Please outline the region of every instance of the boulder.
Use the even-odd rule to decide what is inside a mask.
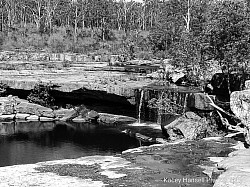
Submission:
[[[71,120],[74,122],[82,123],[87,122],[89,121],[87,119],[80,116],[77,117]]]
[[[66,113],[65,114],[60,120],[63,121],[70,121],[75,118],[79,116],[77,115],[79,115],[75,109],[71,109],[73,110],[70,110]]]
[[[69,109],[68,109],[60,108],[62,109],[55,110],[54,113],[57,118],[62,118],[68,116],[73,113],[74,113],[75,110],[73,108]]]
[[[193,112],[189,112],[191,111],[187,112],[186,111],[185,116],[186,118],[196,120],[201,120],[202,118],[198,115]]]
[[[211,96],[208,95],[203,93],[193,93],[195,94],[191,94],[189,98],[187,103],[187,107],[192,108],[198,109],[199,110],[210,111],[214,110],[214,107],[210,105],[212,99]]]
[[[55,116],[55,115],[52,109],[36,104],[26,102],[22,102],[16,106],[16,112],[18,113],[29,114],[36,115],[40,117],[47,117],[54,118]]]
[[[166,126],[162,125],[163,130],[167,137],[168,138],[171,140],[182,139],[193,140],[204,137],[204,131],[205,131],[208,124],[205,118],[201,118],[195,114],[191,114],[191,112],[189,112],[189,113],[178,118],[173,121],[167,125]]]
[[[247,143],[250,144],[250,90],[245,90],[241,91],[237,91],[233,92],[230,96],[230,107],[232,111],[241,121],[245,126],[245,138]]]
[[[93,120],[97,120],[99,117],[99,113],[95,112],[97,111],[92,110],[88,112],[87,117],[88,119]]]
[[[27,116],[26,120],[31,121],[39,121],[39,116],[35,115],[32,115],[28,117]]]
[[[97,121],[99,124],[104,125],[108,125],[112,126],[115,125],[126,124],[133,123],[137,121],[138,120],[132,117],[124,116],[120,115],[116,115],[104,113],[99,113],[100,116],[99,117]]]
[[[17,113],[15,116],[16,119],[24,119],[25,121],[26,118],[30,116],[30,114],[25,114]]]
[[[15,96],[10,95],[7,97],[0,97],[0,114],[14,114],[15,112],[15,106],[20,103],[26,100],[19,99],[19,98]]]
[[[83,105],[80,106],[68,112],[67,113],[63,118],[60,119],[63,121],[70,121],[74,119],[76,120],[74,121],[89,121],[93,119],[96,119],[98,117],[98,113],[94,111],[91,111],[88,109]],[[78,119],[75,119],[76,118]]]
[[[8,115],[0,115],[0,119],[1,121],[5,121],[14,120],[15,119],[15,115],[14,114],[10,114]]]
[[[14,110],[14,105],[11,101],[7,101],[3,103],[0,103],[0,113],[4,115],[14,114],[15,108]]]
[[[44,122],[55,121],[55,118],[41,117],[40,116],[39,121]]]

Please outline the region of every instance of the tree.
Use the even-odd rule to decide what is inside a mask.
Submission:
[[[211,3],[210,9],[207,15],[207,18],[205,34],[206,38],[205,42],[207,46],[207,54],[219,62],[222,69],[227,75],[228,89],[230,95],[231,94],[229,77],[232,72],[236,70],[242,69],[244,70],[243,66],[245,66],[246,62],[249,62],[250,40],[250,26],[249,9],[246,5],[246,3],[241,1],[219,1],[217,2]]]

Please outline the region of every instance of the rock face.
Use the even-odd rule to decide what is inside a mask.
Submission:
[[[230,153],[228,158],[219,163],[218,164],[218,169],[225,170],[225,172],[220,175],[216,181],[214,185],[214,187],[228,187],[226,186],[235,187],[250,187],[250,177],[249,179],[250,173],[250,149],[245,149],[247,150],[242,149],[244,150],[240,150]]]
[[[104,125],[110,125],[112,126],[122,124],[132,123],[137,121],[137,119],[131,117],[118,115],[114,115],[105,113],[101,113],[98,115],[100,115],[97,121],[98,121],[99,124]]]
[[[191,94],[188,100],[187,107],[205,111],[210,111],[214,110],[214,107],[210,105],[211,101],[211,98],[208,97],[211,97],[203,93],[193,93],[195,94]]]
[[[77,122],[81,123],[90,122],[108,125],[114,125],[128,123],[132,123],[136,121],[136,119],[131,117],[117,115],[107,114],[102,113],[102,114],[97,113],[96,111],[87,109],[84,105],[77,107],[69,109],[65,109],[53,110],[49,108],[36,104],[30,103],[26,100],[24,100],[11,96],[6,97],[0,97],[0,122],[2,121],[6,122],[7,121],[16,121],[20,120],[35,121],[49,122],[54,121],[70,121]]]
[[[26,102],[21,102],[23,103],[18,104],[15,109],[18,113],[23,113],[32,114],[43,117],[49,117],[54,118],[55,116],[55,114],[54,114],[52,109],[45,107],[44,107],[40,105]]]
[[[247,143],[250,144],[250,90],[245,90],[243,91],[236,91],[231,94],[230,99],[230,107],[232,111],[244,124],[246,128],[245,136],[246,140]]]
[[[187,113],[187,114],[180,117],[175,120],[169,124],[164,127],[164,129],[167,134],[169,139],[172,140],[181,139],[183,138],[189,140],[193,140],[204,137],[203,136],[203,133],[206,128],[207,124],[206,120],[200,117],[194,113],[190,112]]]

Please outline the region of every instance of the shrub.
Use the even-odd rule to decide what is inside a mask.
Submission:
[[[48,40],[48,45],[52,52],[64,52],[64,51],[66,47],[65,40],[63,36],[58,33],[55,33],[51,35]]]
[[[151,60],[153,58],[153,54],[147,51],[142,51],[137,54],[137,58],[145,60]]]
[[[35,49],[43,49],[45,47],[45,43],[44,39],[41,35],[37,34],[33,34],[35,33],[28,35],[27,40],[26,38],[27,42],[26,42],[27,44],[25,45],[30,46],[31,46]]]
[[[52,107],[54,104],[55,99],[51,96],[51,92],[53,88],[51,83],[47,83],[47,84],[40,82],[38,83],[37,83],[31,91],[31,92],[27,98],[28,101],[32,103],[34,103],[47,107]]]

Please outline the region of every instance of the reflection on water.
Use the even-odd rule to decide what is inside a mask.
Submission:
[[[138,147],[140,143],[134,138],[130,137],[123,133],[120,133],[118,130],[105,127],[99,127],[93,124],[80,124],[70,123],[56,124],[52,122],[16,122],[9,123],[0,123],[0,166],[34,163],[42,161],[51,160],[71,158],[93,155],[109,155],[119,153],[127,149]]]

